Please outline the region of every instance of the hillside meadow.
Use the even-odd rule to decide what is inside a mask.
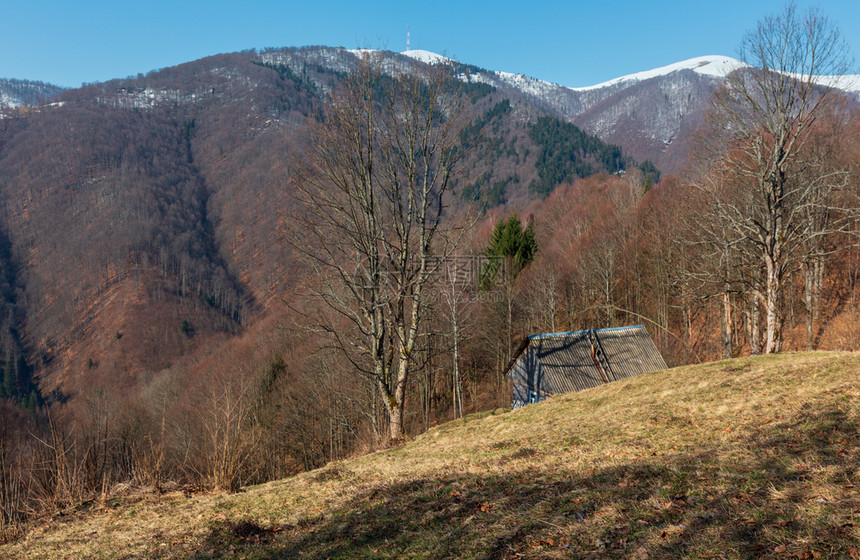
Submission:
[[[119,558],[210,559],[349,558],[860,558],[860,437],[860,354],[830,352],[774,355],[681,367],[649,374],[509,412],[501,408],[440,425],[398,447],[330,464],[324,468],[229,494],[114,488],[109,496],[39,520],[0,546],[0,556],[10,559]]]

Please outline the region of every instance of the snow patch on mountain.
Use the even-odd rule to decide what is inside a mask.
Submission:
[[[22,104],[19,100],[12,97],[4,93],[0,93],[0,108],[15,108],[21,106]]]
[[[127,88],[123,87],[108,95],[104,96],[98,98],[101,103],[115,103],[122,107],[137,109],[149,109],[167,104],[173,104],[184,103],[192,101],[202,100],[202,96],[198,99],[196,94],[185,95],[178,90],[154,89],[150,87],[140,88]]]
[[[525,93],[536,96],[546,96],[559,90],[570,89],[566,87],[529,77],[522,74],[516,74],[505,72],[497,71],[493,73],[498,77],[500,81]]]
[[[305,66],[312,65],[320,65],[339,72],[348,72],[352,67],[355,57],[361,58],[363,52],[369,53],[374,51],[366,49],[349,50],[341,48],[323,47],[313,48],[289,48],[268,50],[260,53],[258,57],[260,62],[276,66],[282,65],[287,67],[296,74],[303,74]]]
[[[22,80],[0,78],[0,109],[6,108],[8,109],[35,105],[42,103],[63,91],[64,88],[41,82]]]
[[[369,49],[363,48],[361,49],[347,49],[347,53],[348,52],[352,54],[358,58],[361,58],[366,55],[371,55],[380,51],[376,49]]]

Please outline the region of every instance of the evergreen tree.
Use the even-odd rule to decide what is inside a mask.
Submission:
[[[521,271],[533,260],[538,248],[534,232],[531,223],[524,228],[516,213],[512,213],[507,220],[500,221],[495,227],[489,244],[485,251],[485,255],[489,258],[483,269],[481,283],[484,288],[488,288],[493,284],[502,279],[497,277],[502,271],[506,272],[511,281],[515,280]]]
[[[505,328],[505,340],[499,347],[498,360],[499,372],[511,360],[514,336],[513,327],[514,297],[514,287],[519,274],[534,258],[538,249],[537,242],[531,224],[524,228],[518,216],[514,212],[507,220],[501,221],[495,227],[489,244],[485,251],[485,255],[488,259],[483,268],[481,278],[481,287],[486,290],[499,286],[504,297],[496,309],[503,318]]]

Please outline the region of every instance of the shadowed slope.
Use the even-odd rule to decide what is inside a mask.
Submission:
[[[2,547],[3,556],[143,558],[389,558],[418,557],[511,558],[515,557],[758,558],[793,554],[798,558],[856,558],[860,546],[858,477],[860,401],[860,355],[841,353],[819,353],[742,359],[657,372],[550,400],[509,413],[485,413],[440,426],[405,445],[232,495],[170,496],[166,498],[116,498],[63,521],[55,517],[18,542]]]

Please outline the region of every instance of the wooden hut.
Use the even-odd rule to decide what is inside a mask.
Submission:
[[[507,376],[513,380],[512,408],[517,408],[530,403],[539,402],[555,394],[581,390],[648,372],[667,368],[666,364],[643,325],[624,327],[533,335],[524,340],[507,370]]]

